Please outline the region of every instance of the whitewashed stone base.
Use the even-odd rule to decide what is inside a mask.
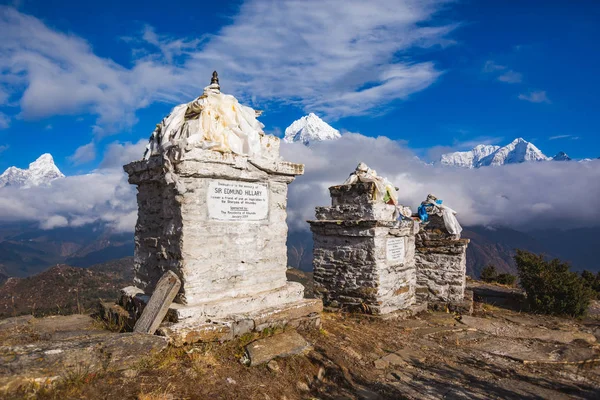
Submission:
[[[223,318],[229,316],[232,312],[239,313],[256,312],[261,310],[296,302],[303,300],[304,288],[300,283],[294,282],[287,282],[283,287],[249,296],[231,298],[188,305],[173,304],[173,309],[178,321],[182,321],[189,318],[208,319]]]
[[[259,332],[267,328],[284,327],[311,329],[320,327],[320,314],[323,309],[322,301],[317,299],[304,299],[300,297],[304,291],[302,285],[296,282],[288,282],[285,288],[267,293],[260,294],[251,298],[231,300],[229,304],[207,304],[188,306],[172,303],[165,319],[157,331],[159,335],[167,336],[174,345],[180,345],[198,342],[221,341],[230,340],[243,334],[254,331]],[[120,314],[126,315],[126,325],[132,325],[142,312],[149,299],[142,291],[133,287],[122,289],[118,307]]]
[[[161,158],[155,156],[146,161],[138,161],[124,166],[129,175],[129,182],[138,186],[138,217],[135,233],[134,285],[151,295],[159,278],[169,269],[177,274],[183,284],[175,301],[181,304],[195,304],[229,298],[248,296],[283,287],[286,283],[287,255],[286,241],[287,237],[286,211],[287,199],[287,185],[293,181],[295,175],[302,173],[302,165],[262,159],[255,160],[248,157],[206,151],[187,154],[185,159],[175,162],[170,173]],[[213,205],[222,203],[215,197],[218,184],[227,185],[244,192],[260,189],[261,194],[257,196],[238,196],[244,200],[259,200],[261,205],[229,204],[237,195],[223,196],[222,208]],[[219,216],[224,211],[234,211],[243,207],[247,209],[238,215]]]
[[[265,308],[259,311],[231,314],[222,319],[188,318],[176,323],[165,322],[158,330],[158,334],[168,337],[172,345],[179,346],[198,342],[225,341],[230,340],[250,332],[261,332],[268,328],[318,329],[321,325],[322,302],[317,299],[302,299],[302,300],[274,307]]]
[[[158,280],[167,271],[173,271],[183,283],[166,316],[166,322],[173,324],[165,334],[181,342],[182,332],[227,331],[229,325],[242,332],[260,328],[262,323],[256,322],[263,313],[281,315],[284,310],[296,309],[307,313],[294,318],[304,318],[313,313],[312,309],[305,310],[304,288],[300,283],[288,282],[286,277],[287,265],[287,185],[303,172],[304,165],[285,162],[279,156],[279,139],[265,135],[261,140],[262,149],[261,156],[250,157],[195,148],[170,161],[158,156],[128,164],[124,168],[129,176],[129,182],[138,186],[138,218],[135,231],[134,287],[123,291],[121,305],[136,317],[140,315]],[[253,316],[240,319],[240,314]]]

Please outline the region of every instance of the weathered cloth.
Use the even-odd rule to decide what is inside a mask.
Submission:
[[[434,195],[429,194],[426,200],[422,202],[419,208],[419,215],[423,221],[427,221],[426,215],[437,215],[442,217],[446,228],[450,234],[455,235],[459,238],[462,231],[462,228],[456,217],[457,212],[450,208],[442,204],[442,201],[437,199]]]
[[[171,160],[181,157],[182,153],[190,150],[194,147],[226,153],[231,152],[236,154],[253,156],[261,154],[260,137],[265,134],[262,129],[264,125],[257,120],[255,111],[249,107],[241,105],[234,96],[221,94],[218,85],[213,84],[205,88],[203,95],[189,103],[178,105],[156,127],[150,138],[144,157],[146,159],[153,155],[162,154]]]
[[[361,162],[357,166],[355,171],[354,171],[343,184],[353,184],[358,181],[363,182],[373,182],[376,187],[376,199],[381,200],[386,203],[397,205],[398,201],[398,197],[396,189],[387,179],[377,175],[376,171],[369,168],[366,164]]]

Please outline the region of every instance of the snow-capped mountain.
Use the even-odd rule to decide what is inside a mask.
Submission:
[[[30,187],[34,186],[47,185],[52,181],[56,179],[66,177],[55,165],[51,154],[46,153],[42,155],[35,161],[29,164],[29,169],[21,169],[13,166],[8,168],[0,177],[0,188],[7,186]]]
[[[558,153],[553,157],[552,156],[552,160],[557,161],[570,161],[572,160],[565,152],[561,151]]]
[[[285,131],[284,142],[290,143],[297,142],[302,142],[303,144],[308,145],[312,142],[320,141],[335,140],[341,137],[339,131],[333,128],[313,113],[311,113],[293,122]]]
[[[551,159],[543,154],[535,145],[521,138],[517,138],[509,144],[504,147],[484,145],[479,145],[470,151],[449,153],[442,155],[440,160],[441,164],[455,166],[470,168],[478,168],[483,166],[513,164],[532,161],[546,161]]]
[[[500,149],[500,146],[486,145],[477,145],[476,147],[469,151],[449,153],[442,155],[440,162],[445,165],[448,165],[472,168],[479,165],[480,161]]]

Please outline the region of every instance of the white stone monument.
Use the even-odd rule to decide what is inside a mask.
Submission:
[[[123,166],[129,177],[129,182],[138,186],[138,219],[135,231],[135,285],[139,290],[129,288],[125,292],[124,306],[147,301],[161,275],[170,270],[179,276],[182,285],[159,332],[172,338],[175,343],[228,339],[249,331],[290,324],[294,326],[318,326],[322,302],[303,298],[304,286],[286,280],[287,261],[286,244],[288,227],[286,223],[287,187],[297,175],[303,174],[304,165],[283,161],[279,155],[279,138],[265,134],[254,110],[241,104],[232,96],[221,93],[216,71],[211,83],[200,97],[189,103],[178,106],[155,128],[143,159]]]
[[[419,230],[419,223],[410,219],[410,210],[397,204],[396,188],[361,162],[345,184],[329,187],[332,202],[331,206],[316,208],[316,220],[309,221],[314,240],[313,259],[315,290],[326,306],[373,314],[388,314],[405,309],[409,314],[420,307],[416,307],[415,236]]]

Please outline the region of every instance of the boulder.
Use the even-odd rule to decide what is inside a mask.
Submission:
[[[246,346],[246,352],[241,362],[249,366],[254,366],[266,363],[277,357],[284,357],[302,353],[310,347],[309,344],[300,334],[293,330],[289,330],[280,334],[257,340]]]

